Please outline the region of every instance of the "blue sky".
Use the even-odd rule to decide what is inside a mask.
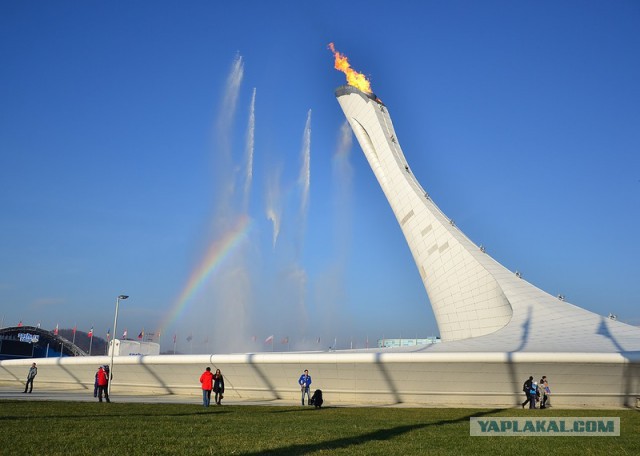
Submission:
[[[101,336],[112,326],[116,295],[131,295],[121,306],[117,333],[162,332],[162,348],[170,348],[176,333],[179,352],[270,350],[261,342],[273,334],[277,351],[284,348],[281,339],[288,336],[291,349],[361,346],[382,337],[426,337],[438,332],[420,277],[393,215],[355,139],[343,133],[344,118],[333,93],[346,80],[334,68],[328,42],[348,56],[353,67],[369,76],[374,91],[389,108],[401,145],[415,175],[443,211],[477,244],[483,244],[493,257],[540,288],[598,314],[616,313],[620,320],[639,325],[640,275],[640,61],[640,5],[636,2],[458,2],[415,1],[235,2],[57,2],[8,0],[0,3],[0,311],[5,326],[18,323],[94,330]],[[212,263],[205,260],[226,240]]]

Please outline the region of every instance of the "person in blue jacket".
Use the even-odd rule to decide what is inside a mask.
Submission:
[[[298,382],[301,388],[302,396],[302,404],[304,407],[304,403],[305,393],[307,396],[307,404],[310,405],[310,385],[312,382],[311,376],[309,375],[309,371],[305,369],[303,373],[299,378]]]

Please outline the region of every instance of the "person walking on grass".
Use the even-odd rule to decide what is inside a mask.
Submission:
[[[211,368],[207,367],[205,371],[202,374],[200,378],[200,383],[202,384],[203,398],[203,407],[209,407],[210,403],[211,393],[213,386],[213,375],[211,372]]]
[[[224,379],[219,368],[218,368],[213,376],[213,390],[215,394],[214,397],[215,402],[217,405],[221,405],[221,401],[223,398],[224,388],[225,390],[224,383]]]
[[[37,374],[37,370],[36,363],[33,363],[28,372],[24,393],[31,393],[33,389],[33,381]]]
[[[304,402],[305,394],[307,395],[307,404],[311,406],[310,399],[310,385],[312,382],[310,374],[309,376],[309,371],[305,369],[303,373],[299,378],[298,382],[301,388],[302,397],[301,398],[302,402],[302,406],[305,406]]]

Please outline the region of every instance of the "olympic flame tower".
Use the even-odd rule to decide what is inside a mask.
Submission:
[[[344,85],[335,90],[337,99],[395,215],[408,243],[431,303],[443,341],[464,339],[489,334],[505,326],[512,318],[512,308],[501,281],[518,285],[517,277],[486,254],[460,231],[455,225],[435,204],[413,175],[401,148],[386,106],[372,93],[366,93],[350,85]]]

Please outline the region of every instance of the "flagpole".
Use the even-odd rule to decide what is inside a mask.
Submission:
[[[93,337],[93,333],[92,333],[90,338],[89,351],[89,356],[91,356],[92,344]]]
[[[76,336],[77,322],[74,327],[73,334],[73,338],[72,342],[75,346],[75,338]]]

